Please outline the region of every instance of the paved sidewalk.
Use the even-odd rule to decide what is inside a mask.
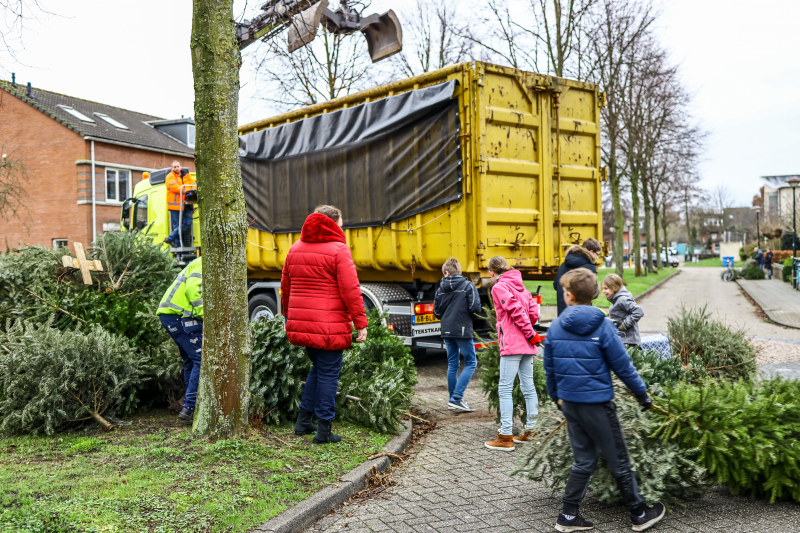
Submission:
[[[762,309],[773,322],[793,328],[800,328],[800,291],[793,290],[791,285],[775,278],[771,280],[737,280],[739,285]]]
[[[554,531],[553,525],[560,509],[560,497],[542,484],[508,476],[516,452],[490,451],[482,443],[496,432],[497,426],[492,421],[446,425],[427,437],[421,450],[398,475],[400,483],[381,497],[341,507],[305,531],[344,532],[358,533],[391,531],[402,532],[545,532]],[[703,499],[689,502],[686,509],[673,511],[652,532],[719,532],[764,533],[780,531],[800,531],[800,507],[791,503],[769,504],[729,495],[724,488],[715,488]],[[581,513],[596,524],[595,530],[602,532],[631,532],[631,526],[623,506],[600,504],[589,494]]]

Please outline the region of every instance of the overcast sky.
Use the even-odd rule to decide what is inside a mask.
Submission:
[[[711,133],[701,170],[705,187],[726,186],[737,205],[748,205],[760,186],[759,175],[800,173],[800,161],[795,154],[800,136],[794,124],[800,124],[800,64],[797,41],[800,4],[797,0],[763,0],[757,3],[741,0],[675,0],[665,2],[658,29],[664,43],[680,66],[684,82],[694,95],[694,114],[700,124]],[[193,87],[189,48],[192,0],[138,0],[130,3],[113,0],[39,0],[58,15],[44,15],[24,33],[24,50],[19,50],[17,63],[0,54],[3,78],[16,71],[18,83],[30,82],[37,87],[167,118],[193,115]],[[242,71],[240,124],[267,117],[272,111],[254,98],[247,61]],[[393,6],[390,0],[375,0],[370,11],[378,13]],[[236,0],[237,10],[245,9],[247,1]],[[398,5],[409,6],[411,0],[404,0]],[[249,7],[259,4],[250,0]]]

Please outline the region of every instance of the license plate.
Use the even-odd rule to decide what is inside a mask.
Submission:
[[[436,324],[424,325],[412,325],[412,337],[421,337],[439,335],[441,332],[441,323],[434,323]]]
[[[432,314],[424,314],[422,315],[415,315],[413,318],[413,324],[421,324],[436,323],[441,321]]]

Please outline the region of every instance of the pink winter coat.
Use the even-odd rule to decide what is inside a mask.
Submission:
[[[501,356],[510,355],[537,355],[536,346],[530,342],[534,335],[533,325],[539,319],[539,306],[524,286],[520,272],[516,270],[510,270],[500,276],[491,291],[494,303],[497,319],[497,329]]]

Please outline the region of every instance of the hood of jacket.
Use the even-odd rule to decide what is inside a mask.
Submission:
[[[465,286],[470,283],[464,276],[460,275],[450,275],[450,276],[443,278],[440,283],[440,286],[443,293],[449,293],[454,292],[460,290],[464,290]]]
[[[576,335],[585,336],[597,330],[601,325],[606,316],[599,308],[584,305],[568,306],[559,317],[561,327],[565,330]]]
[[[614,303],[622,297],[627,297],[631,299],[632,300],[634,299],[632,295],[628,289],[624,286],[622,288],[613,295],[610,301]]]
[[[574,247],[567,255],[564,262],[570,270],[587,266],[597,266],[594,259],[589,251],[581,247]]]
[[[346,244],[346,239],[342,230],[337,223],[327,216],[319,213],[313,213],[306,218],[302,228],[301,239],[303,242],[314,243],[337,242]]]
[[[510,270],[503,273],[498,279],[496,283],[504,285],[509,290],[513,290],[517,292],[521,292],[526,291],[522,279],[521,272],[517,270]]]

